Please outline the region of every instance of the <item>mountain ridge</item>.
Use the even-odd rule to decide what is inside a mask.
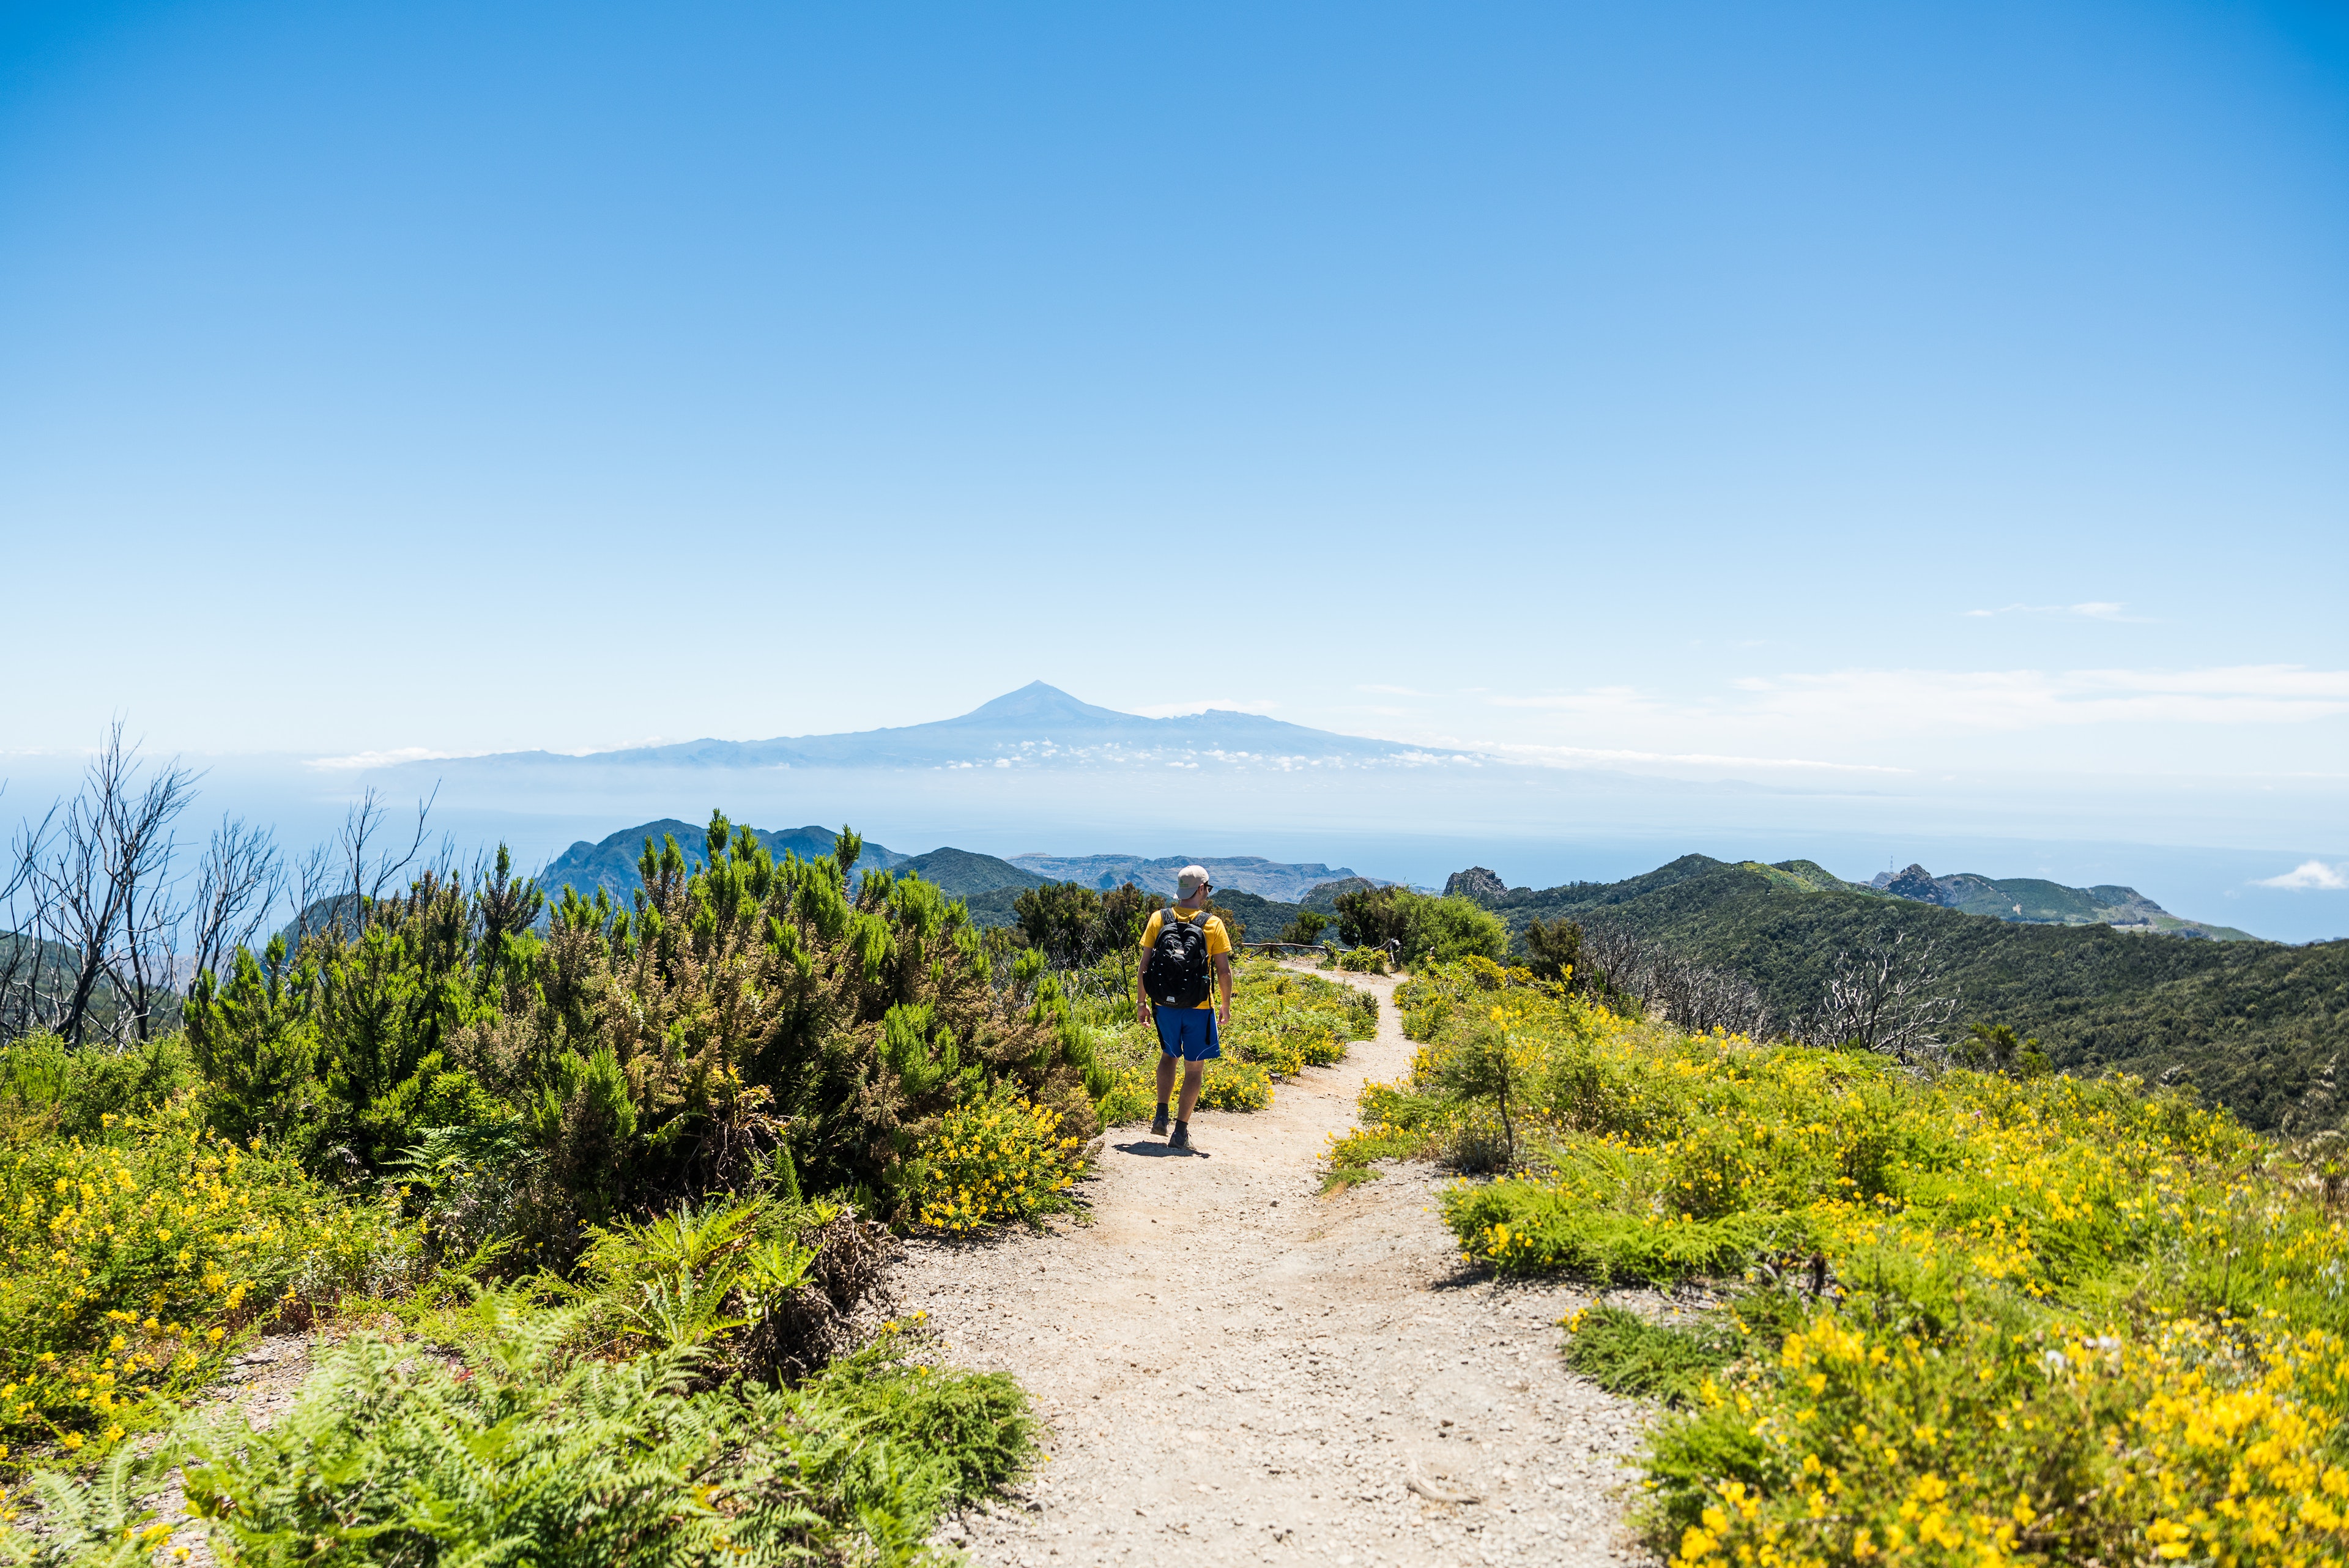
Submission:
[[[1010,863],[1052,881],[1076,881],[1104,889],[1130,880],[1143,890],[1172,896],[1176,893],[1175,875],[1188,864],[1203,866],[1218,888],[1231,888],[1280,903],[1298,904],[1316,887],[1329,882],[1359,879],[1380,885],[1380,879],[1361,877],[1348,867],[1332,868],[1319,863],[1278,863],[1258,857],[1143,857],[1115,854],[1061,857],[1030,853],[1010,857]]]
[[[1118,855],[1065,857],[1030,853],[1008,859],[949,846],[910,856],[866,839],[857,870],[884,869],[923,877],[953,897],[968,898],[1002,889],[1019,890],[1072,879],[1103,889],[1131,879],[1149,892],[1174,895],[1175,873],[1194,857]],[[538,874],[542,888],[552,897],[566,885],[591,899],[598,888],[625,903],[641,884],[636,866],[646,839],[658,846],[665,836],[675,836],[688,862],[697,867],[706,861],[706,829],[680,819],[664,818],[622,829],[597,842],[576,841]],[[1201,860],[1220,887],[1287,906],[1298,905],[1313,888],[1334,881],[1382,886],[1381,879],[1362,878],[1346,867],[1331,868],[1318,863],[1281,863],[1257,857],[1209,857]],[[748,829],[778,857],[788,850],[808,859],[833,852],[837,831],[812,825],[786,830]]]
[[[1217,765],[1275,768],[1367,765],[1427,756],[1421,748],[1311,728],[1263,715],[1220,709],[1155,719],[1087,703],[1039,680],[952,718],[872,730],[742,741],[709,739],[577,754],[529,751],[406,763],[386,772],[464,774],[522,769],[575,771],[587,768],[809,769],[852,767],[941,769],[1110,766],[1118,767]]]

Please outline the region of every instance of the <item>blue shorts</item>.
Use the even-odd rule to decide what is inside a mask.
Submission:
[[[1154,1017],[1164,1054],[1191,1062],[1201,1062],[1220,1057],[1216,1012],[1211,1007],[1182,1008],[1161,1006],[1154,1008]]]

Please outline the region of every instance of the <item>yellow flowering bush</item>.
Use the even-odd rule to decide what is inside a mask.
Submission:
[[[1066,1204],[1066,1194],[1082,1171],[1079,1138],[1059,1136],[1061,1116],[1020,1097],[976,1098],[945,1113],[918,1145],[915,1162],[914,1206],[922,1225],[964,1233],[1004,1221],[1030,1220]]]
[[[150,1114],[108,1117],[91,1137],[60,1137],[20,1124],[0,1167],[0,1428],[12,1449],[53,1441],[75,1455],[105,1448],[136,1425],[148,1395],[181,1393],[210,1376],[233,1334],[272,1314],[312,1312],[348,1290],[391,1283],[414,1264],[417,1240],[388,1206],[355,1203],[305,1176],[285,1153],[240,1147],[203,1135],[184,1100]]]
[[[1364,1092],[1364,1123],[1332,1158],[1433,1152],[1441,1128],[1469,1109],[1443,1092],[1446,1061],[1479,1030],[1503,1030],[1526,1102],[1519,1175],[1452,1191],[1444,1211],[1465,1256],[1513,1274],[1563,1271],[1624,1282],[1744,1275],[1716,1376],[1651,1429],[1646,1454],[1651,1542],[1678,1564],[2082,1563],[2319,1564],[2349,1562],[2349,1246],[2338,1193],[2294,1155],[2186,1098],[2121,1081],[1908,1074],[1876,1057],[1671,1031],[1532,985],[1455,967],[1411,981],[1402,1001],[1425,1039],[1409,1080]]]
[[[1332,1065],[1344,1059],[1347,1040],[1366,1037],[1376,1030],[1375,1011],[1366,1016],[1353,999],[1361,994],[1315,976],[1300,974],[1262,963],[1244,965],[1236,986],[1232,1026],[1221,1033],[1220,1044],[1226,1056],[1262,1067],[1277,1077],[1293,1076],[1309,1065]]]

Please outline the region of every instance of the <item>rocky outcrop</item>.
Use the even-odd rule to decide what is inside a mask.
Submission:
[[[1898,874],[1885,878],[1878,885],[1895,897],[1939,905],[1946,905],[1949,901],[1940,884],[1920,864],[1912,863]]]
[[[1472,867],[1450,875],[1444,888],[1444,896],[1463,896],[1481,902],[1505,897],[1508,891],[1506,884],[1491,869],[1481,867]]]

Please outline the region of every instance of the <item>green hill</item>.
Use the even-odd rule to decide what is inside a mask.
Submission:
[[[889,868],[897,873],[918,875],[952,896],[965,898],[999,889],[1019,890],[1045,885],[1048,879],[997,857],[948,846],[902,860]]]
[[[2020,924],[1843,883],[1808,862],[1731,864],[1692,855],[1625,882],[1517,890],[1485,900],[1518,933],[1530,920],[1568,916],[1585,924],[1618,924],[1750,979],[1782,1019],[1800,1018],[1815,1005],[1837,952],[1905,931],[1912,947],[1930,940],[1961,993],[1960,1020],[2005,1023],[2042,1038],[2059,1069],[2091,1075],[2112,1069],[2154,1078],[2181,1075],[2256,1128],[2299,1134],[2344,1124],[2345,1106],[2333,1085],[2337,1061],[2349,1042],[2349,940],[2294,946],[2251,939],[2214,941],[2119,930],[2105,924]]]
[[[689,865],[698,868],[706,861],[707,826],[673,819],[660,819],[619,831],[596,843],[575,842],[540,874],[540,885],[553,898],[566,885],[591,899],[600,886],[625,906],[642,884],[636,866],[647,838],[658,848],[665,836],[674,836]],[[837,830],[812,826],[783,830],[754,830],[760,841],[779,860],[787,851],[807,860],[833,853]],[[859,869],[892,868],[907,858],[867,839],[859,860]]]

